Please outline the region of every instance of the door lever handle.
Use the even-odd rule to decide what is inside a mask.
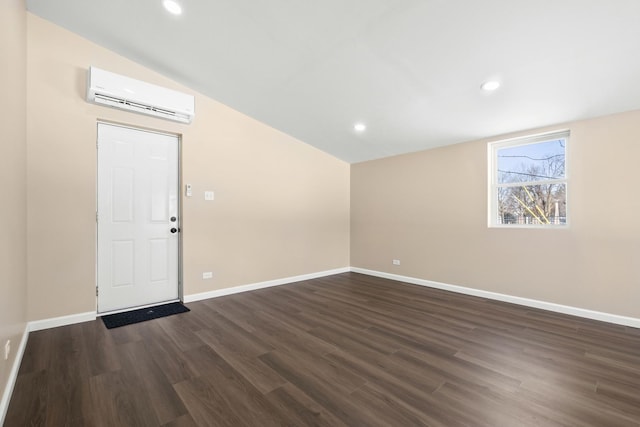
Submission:
[[[179,229],[178,229],[174,227],[175,228],[171,228],[170,231],[171,233],[175,233],[179,231]]]

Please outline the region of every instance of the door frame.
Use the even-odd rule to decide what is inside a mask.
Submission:
[[[125,312],[158,305],[157,303],[127,308],[123,309],[100,312],[98,305],[98,294],[99,290],[98,277],[98,212],[98,184],[99,176],[98,161],[99,151],[98,130],[100,124],[104,125],[120,127],[138,131],[158,134],[175,137],[178,145],[177,150],[178,196],[177,200],[178,208],[178,220],[177,224],[180,231],[178,233],[178,249],[177,269],[178,275],[177,280],[178,300],[184,303],[183,276],[183,241],[182,237],[184,226],[183,214],[182,153],[182,134],[134,125],[107,120],[99,119],[96,121],[95,134],[95,165],[96,169],[95,192],[95,229],[94,233],[95,261],[94,267],[95,275],[94,283],[95,291],[95,295],[96,313],[98,317],[105,315]]]

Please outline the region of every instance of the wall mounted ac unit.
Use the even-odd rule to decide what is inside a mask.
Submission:
[[[184,123],[191,123],[194,116],[194,96],[158,86],[103,70],[93,66],[89,68],[87,82],[87,101],[101,105],[132,111]]]

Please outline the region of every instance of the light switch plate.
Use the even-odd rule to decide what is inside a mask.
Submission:
[[[204,197],[205,195],[205,200],[210,201],[214,200],[214,192],[212,191],[205,191]]]

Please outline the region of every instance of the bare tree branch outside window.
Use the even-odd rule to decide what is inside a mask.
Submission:
[[[496,187],[498,224],[539,224],[550,225],[566,223],[566,167],[565,138],[514,146],[507,146],[496,151],[497,180]]]

